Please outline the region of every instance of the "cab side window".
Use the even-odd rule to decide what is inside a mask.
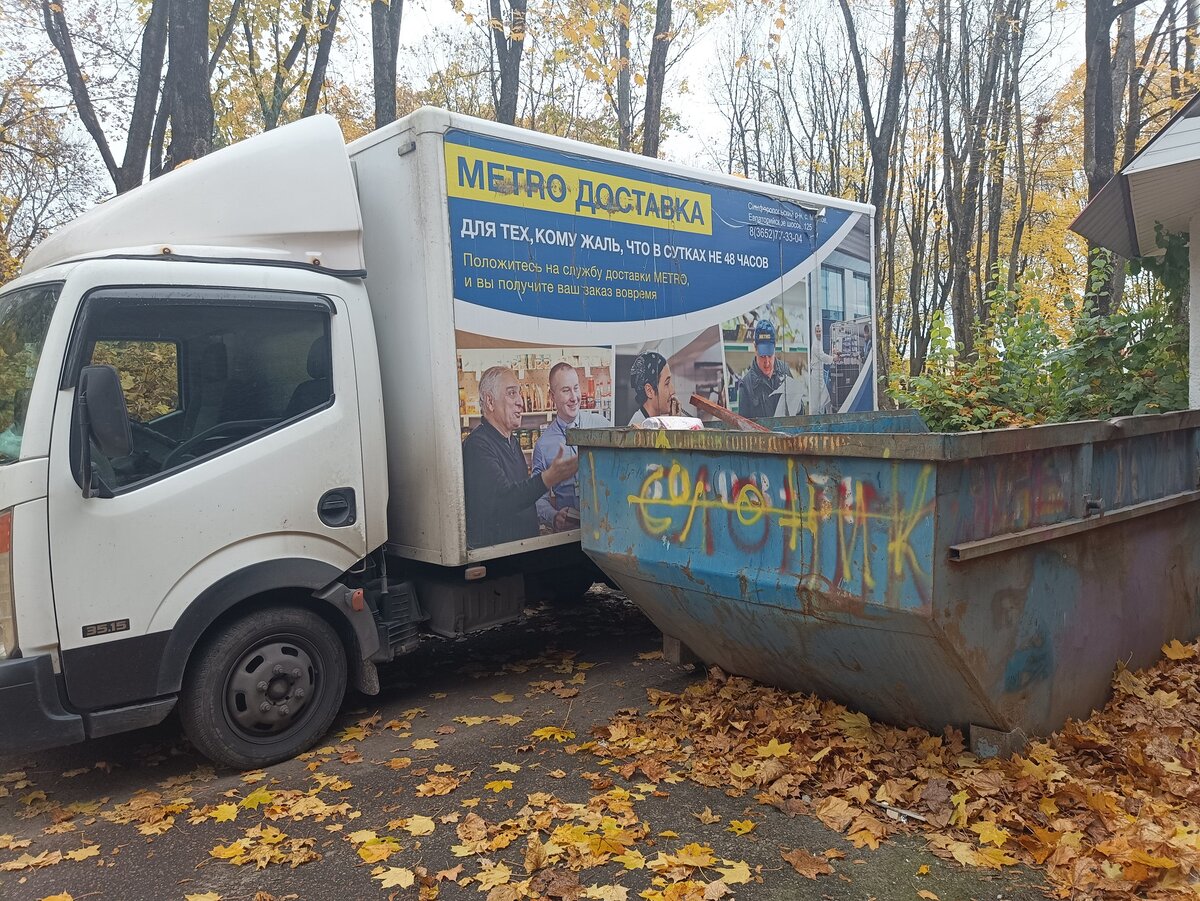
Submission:
[[[181,297],[146,297],[148,288],[122,294],[114,289],[91,296],[86,304],[79,365],[109,364],[119,371],[131,423],[133,450],[127,457],[108,460],[93,449],[94,474],[113,492],[194,465],[297,421],[331,404],[333,397],[329,302],[297,295],[295,301],[238,296],[198,298],[194,289]]]
[[[91,363],[112,365],[120,375],[130,418],[140,424],[163,418],[179,410],[180,393],[179,349],[175,342],[136,340],[115,341],[101,340],[96,342]]]

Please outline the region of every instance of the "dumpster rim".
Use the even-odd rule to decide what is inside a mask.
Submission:
[[[745,454],[835,456],[937,462],[949,462],[1099,443],[1118,439],[1200,427],[1200,409],[1165,413],[1123,417],[1107,420],[1086,420],[971,432],[911,433],[831,432],[809,433],[745,432],[714,429],[696,430],[647,430],[634,427],[599,429],[569,429],[567,442],[581,448],[668,450]]]

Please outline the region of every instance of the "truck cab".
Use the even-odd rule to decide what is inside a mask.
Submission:
[[[292,756],[324,734],[338,709],[348,680],[371,690],[374,664],[388,635],[360,587],[374,564],[367,558],[385,541],[387,496],[377,350],[360,258],[337,270],[323,264],[357,226],[353,182],[343,152],[334,199],[315,217],[292,208],[294,235],[271,231],[264,240],[278,247],[229,246],[202,228],[215,217],[199,214],[189,236],[204,246],[143,245],[139,234],[165,231],[146,217],[186,215],[169,197],[118,197],[43,244],[19,279],[0,290],[0,719],[0,751],[27,751],[153,724],[178,705],[186,731],[199,749],[220,762],[249,767]],[[184,171],[166,190],[189,194]],[[245,173],[243,177],[294,178],[301,173]],[[277,250],[303,246],[299,260]],[[190,203],[206,202],[193,183]]]

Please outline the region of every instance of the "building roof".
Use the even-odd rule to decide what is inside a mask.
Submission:
[[[1188,232],[1192,217],[1200,213],[1200,94],[1196,94],[1085,207],[1069,227],[1095,244],[1108,248],[1126,258],[1153,255],[1158,251],[1155,236],[1156,223],[1160,223],[1170,232]]]
[[[339,125],[331,116],[317,116],[292,123],[219,150],[94,207],[45,239],[27,256],[23,269],[26,274],[59,262],[106,255],[175,254],[181,256],[314,263],[329,271],[363,270],[362,225],[354,177]]]

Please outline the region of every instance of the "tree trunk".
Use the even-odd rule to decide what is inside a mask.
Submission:
[[[341,0],[329,0],[321,30],[312,74],[308,86],[301,117],[309,117],[316,113],[324,85],[325,77],[340,10]]]
[[[868,202],[875,206],[877,218],[872,238],[876,293],[878,297],[883,274],[880,246],[881,236],[880,219],[883,215],[891,172],[892,153],[899,119],[901,95],[905,74],[908,0],[894,0],[890,62],[883,102],[876,122],[872,109],[872,98],[854,19],[847,0],[838,0],[846,26],[849,47],[854,66],[870,152]],[[889,374],[888,346],[877,347],[878,379],[885,384]],[[890,329],[884,329],[884,334],[890,334]]]
[[[159,99],[159,86],[167,42],[168,0],[156,0],[151,5],[141,42],[137,84],[122,162],[118,165],[94,107],[85,77],[76,56],[62,1],[42,0],[43,24],[47,34],[63,62],[72,96],[80,121],[96,146],[117,192],[122,193],[140,184],[144,178],[152,131]]]
[[[1186,28],[1186,34],[1184,44],[1185,54],[1184,61],[1185,71],[1192,73],[1196,71],[1196,64],[1195,41],[1197,40],[1198,28],[1197,0],[1185,0],[1186,10],[1185,14]]]
[[[376,129],[396,120],[396,88],[398,47],[404,0],[371,0],[372,63],[374,100],[375,110],[374,119]]]
[[[657,159],[660,150],[661,132],[662,100],[666,75],[668,53],[672,36],[672,0],[657,0],[653,36],[647,73],[645,112],[643,122],[643,139],[642,154]]]
[[[1015,291],[1018,277],[1018,264],[1020,249],[1026,227],[1029,219],[1030,197],[1025,141],[1025,124],[1022,112],[1020,83],[1019,78],[1016,83],[1013,98],[1013,116],[1016,141],[1014,165],[1016,182],[1018,193],[1018,204],[1008,256],[1006,288],[1010,298]],[[1043,125],[1039,117],[1033,124],[1035,141]]]
[[[515,124],[520,78],[520,66],[525,35],[527,0],[510,0],[509,19],[506,27],[502,17],[500,0],[490,0],[491,28],[498,63],[499,75],[498,91],[494,91],[494,105],[497,121],[509,125]]]
[[[1085,0],[1085,73],[1083,126],[1084,134],[1084,170],[1088,185],[1088,199],[1093,199],[1114,175],[1116,137],[1114,121],[1112,51],[1110,36],[1114,13],[1110,0]],[[1103,316],[1112,310],[1111,279],[1104,279],[1098,287],[1092,284],[1088,273],[1089,291],[1094,290],[1095,311]],[[1089,242],[1087,260],[1092,261],[1100,251],[1100,247]]]
[[[171,136],[164,160],[164,171],[170,171],[185,161],[199,158],[211,151],[214,127],[214,113],[208,72],[209,62],[208,28],[209,22],[209,0],[170,0],[168,29]]]
[[[982,285],[972,284],[972,260],[978,257],[977,230],[981,213],[983,175],[989,152],[988,132],[996,99],[996,84],[1000,61],[1007,48],[1006,42],[1014,27],[1014,16],[1005,7],[1004,0],[993,0],[987,23],[986,47],[974,102],[968,109],[967,128],[960,142],[955,141],[964,126],[954,120],[954,106],[950,88],[952,78],[966,79],[967,73],[952,73],[948,38],[950,17],[949,0],[942,0],[937,71],[941,91],[943,151],[950,262],[950,303],[955,338],[963,355],[970,356],[974,351],[975,323],[982,305]],[[965,7],[959,7],[959,30],[965,47],[969,29]],[[962,100],[969,102],[969,95],[964,90]]]
[[[617,5],[617,53],[620,66],[617,79],[618,149],[628,151],[632,150],[632,121],[631,78],[629,50],[630,40],[630,19],[631,11],[628,5],[622,3]]]

